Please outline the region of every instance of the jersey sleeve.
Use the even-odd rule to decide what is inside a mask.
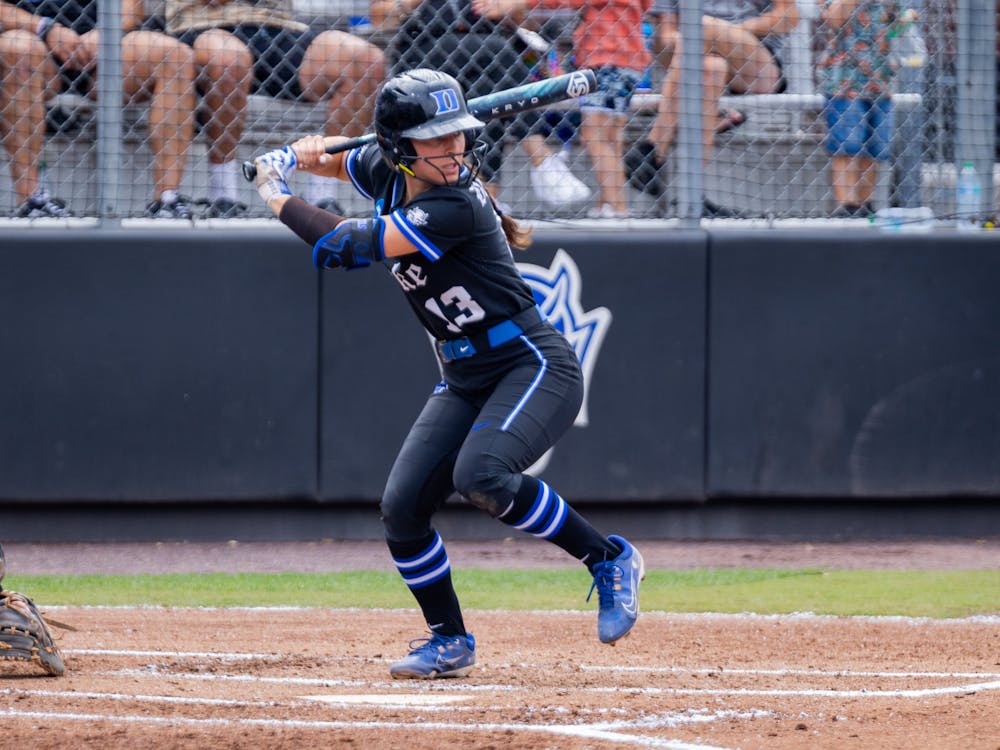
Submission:
[[[474,233],[481,209],[476,205],[475,198],[465,191],[444,188],[429,191],[405,206],[391,212],[388,218],[416,248],[420,253],[433,262],[438,260],[447,252],[460,243],[465,241]]]
[[[379,147],[374,143],[370,143],[348,151],[345,160],[345,166],[349,179],[355,190],[368,200],[375,200],[376,186],[380,178],[388,175],[380,175],[380,170],[390,172],[389,168],[382,159]]]

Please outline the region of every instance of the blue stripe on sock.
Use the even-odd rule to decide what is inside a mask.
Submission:
[[[450,573],[450,562],[442,541],[436,532],[434,538],[425,550],[413,557],[407,558],[399,558],[393,557],[393,561],[404,581],[411,590],[423,587],[442,579]]]
[[[526,515],[520,520],[509,524],[513,527],[522,530],[526,530],[535,523],[540,515],[544,513],[547,506],[550,490],[544,482],[539,481],[539,486],[535,501]]]
[[[564,500],[544,482],[539,481],[539,491],[535,501],[528,513],[518,523],[511,523],[513,527],[543,539],[549,539],[560,531],[568,514],[568,507]]]

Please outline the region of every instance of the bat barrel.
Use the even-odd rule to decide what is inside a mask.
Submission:
[[[469,112],[480,119],[489,120],[512,116],[525,111],[555,104],[583,96],[595,90],[597,86],[596,76],[591,69],[582,69],[570,73],[508,89],[472,99],[468,101]],[[327,153],[338,153],[375,141],[375,134],[368,134],[327,147]],[[247,182],[256,179],[256,168],[252,162],[244,162],[241,169]]]

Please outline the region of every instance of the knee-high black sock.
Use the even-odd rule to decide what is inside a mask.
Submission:
[[[460,606],[452,583],[449,560],[441,538],[435,531],[424,538],[411,542],[395,542],[387,539],[387,544],[395,565],[414,596],[430,629],[435,633],[446,636],[465,635],[466,632]]]
[[[542,481],[529,475],[522,475],[521,485],[512,503],[499,517],[502,522],[540,538],[550,541],[582,561],[592,570],[596,563],[619,556],[621,550],[604,536],[565,502],[555,491]]]

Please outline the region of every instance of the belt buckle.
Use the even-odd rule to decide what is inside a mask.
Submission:
[[[448,363],[453,361],[450,355],[450,348],[449,346],[450,342],[445,340],[438,340],[435,342],[437,353],[438,351],[439,356],[444,363]]]

